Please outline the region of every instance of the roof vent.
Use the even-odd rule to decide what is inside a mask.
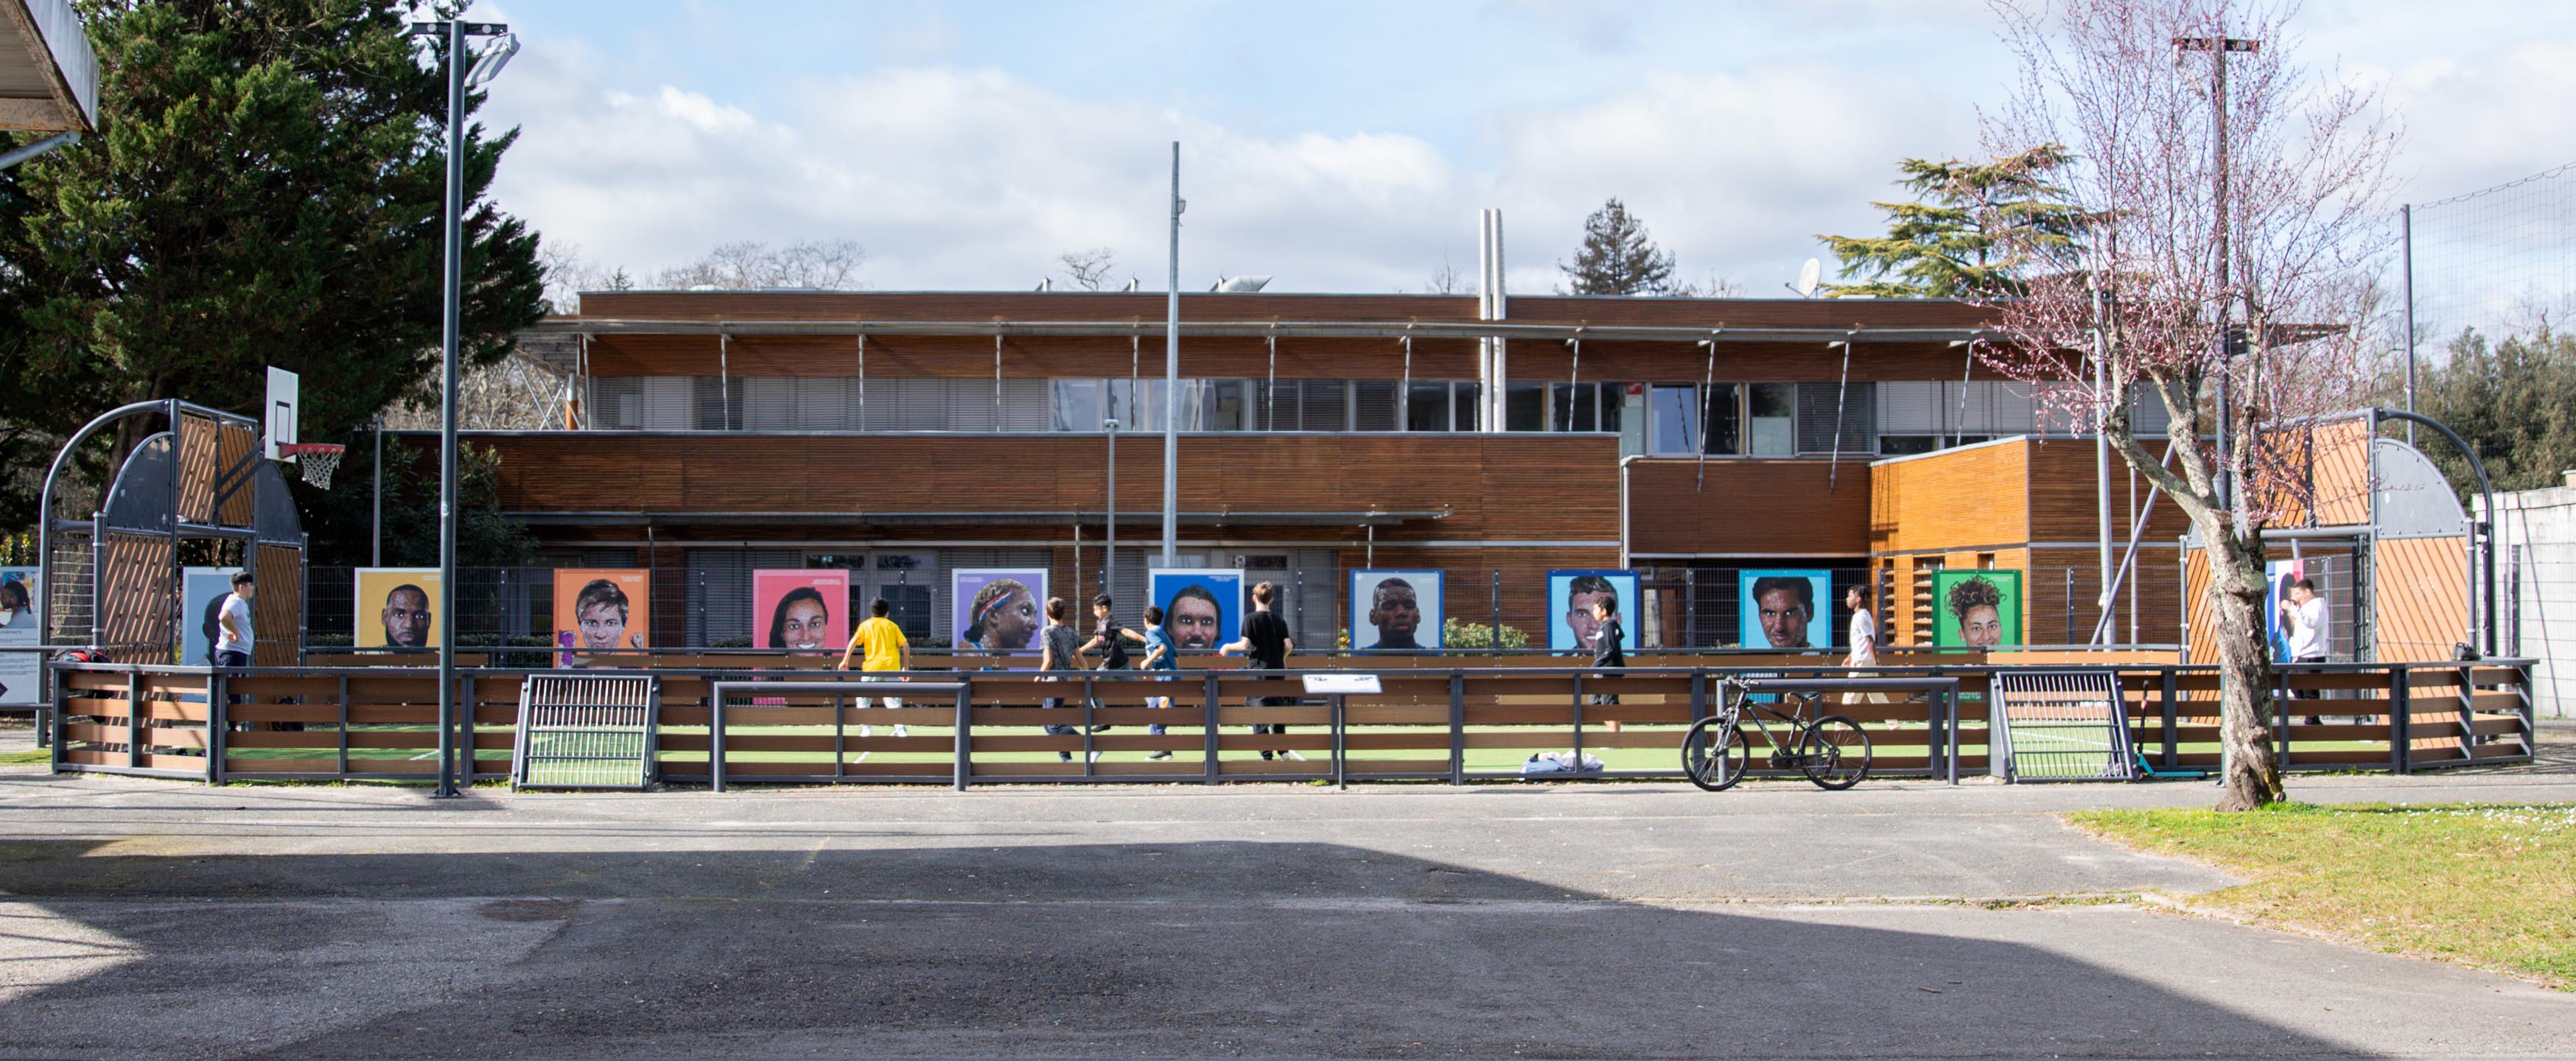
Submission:
[[[1210,291],[1220,293],[1249,293],[1261,291],[1273,278],[1269,275],[1220,278]]]

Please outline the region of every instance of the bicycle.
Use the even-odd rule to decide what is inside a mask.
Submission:
[[[1686,776],[1697,788],[1713,792],[1727,790],[1743,778],[1751,757],[1744,726],[1748,721],[1772,747],[1768,765],[1775,770],[1797,770],[1818,787],[1831,791],[1847,790],[1867,778],[1871,757],[1869,738],[1856,722],[1842,715],[1824,715],[1811,722],[1803,721],[1807,701],[1821,701],[1821,693],[1785,695],[1797,698],[1801,709],[1794,715],[1767,704],[1752,701],[1745,685],[1732,679],[1722,680],[1720,702],[1714,714],[1693,724],[1683,741],[1682,754]],[[1775,734],[1764,714],[1786,726],[1786,734]]]

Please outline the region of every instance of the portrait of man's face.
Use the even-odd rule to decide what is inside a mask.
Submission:
[[[795,651],[816,651],[827,647],[828,633],[828,616],[825,607],[819,602],[809,599],[799,599],[789,605],[780,619],[780,633],[788,649]]]
[[[583,609],[576,617],[583,646],[590,649],[609,650],[621,648],[627,621],[627,609],[610,602],[603,601],[594,603]]]
[[[1961,619],[1959,630],[1963,643],[1972,647],[1990,649],[1999,645],[2001,637],[2001,622],[1997,607],[1981,604],[1970,608]]]
[[[1028,647],[1039,625],[1036,603],[1028,593],[1013,592],[993,605],[985,618],[985,631],[982,647],[990,649],[1022,649]]]
[[[401,587],[388,594],[380,616],[386,644],[393,647],[418,648],[427,647],[427,637],[433,620],[429,601],[424,591],[410,587]]]
[[[1177,645],[1182,648],[1210,649],[1221,643],[1221,614],[1213,601],[1191,595],[1176,596],[1168,612],[1168,628]]]
[[[1416,647],[1418,631],[1422,617],[1416,592],[1410,586],[1392,585],[1380,587],[1368,616],[1370,622],[1378,631],[1377,647],[1394,648]]]
[[[1588,647],[1592,646],[1599,633],[1600,623],[1594,612],[1594,603],[1602,594],[1595,592],[1571,593],[1566,620],[1578,644]]]
[[[1796,591],[1783,587],[1773,587],[1757,597],[1760,625],[1770,646],[1776,648],[1791,648],[1808,647],[1807,628],[1811,618],[1807,609],[1801,606]]]

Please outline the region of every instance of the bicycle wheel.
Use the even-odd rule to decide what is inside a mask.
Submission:
[[[1819,719],[1802,733],[1799,746],[1800,769],[1811,782],[1826,790],[1847,790],[1866,778],[1871,760],[1870,741],[1857,722],[1842,716],[1827,716]]]
[[[1711,717],[1695,723],[1687,733],[1683,745],[1683,763],[1686,775],[1695,786],[1705,791],[1716,792],[1730,788],[1744,776],[1748,755],[1748,747],[1744,735],[1733,719]]]

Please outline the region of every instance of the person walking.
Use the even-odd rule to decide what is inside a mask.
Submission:
[[[2282,621],[2288,633],[2288,653],[2293,663],[2324,663],[2328,660],[2327,643],[2328,604],[2318,593],[2312,578],[2302,577],[2292,582],[2281,604]],[[2294,690],[2292,697],[2298,699],[2317,699],[2321,695],[2317,689]],[[2303,720],[2306,725],[2319,725],[2323,720],[2317,715],[2308,715]]]
[[[1094,638],[1082,646],[1085,653],[1096,649],[1103,654],[1097,670],[1129,670],[1132,662],[1126,643],[1137,638],[1115,621],[1113,614],[1113,598],[1104,592],[1093,599],[1093,610],[1096,622]],[[1093,724],[1088,731],[1096,734],[1113,728],[1106,724]],[[1095,709],[1101,706],[1094,698],[1088,702]]]
[[[1169,672],[1177,670],[1177,645],[1164,624],[1164,612],[1159,606],[1149,605],[1142,611],[1146,625],[1145,642],[1146,651],[1141,663],[1144,670]],[[1146,707],[1166,710],[1173,704],[1170,696],[1147,697]],[[1171,758],[1172,752],[1168,749],[1157,749],[1147,756],[1151,761]],[[1156,723],[1149,726],[1149,734],[1159,736],[1166,734],[1165,725]],[[1174,675],[1164,674],[1157,679],[1165,681],[1174,680]]]
[[[854,657],[860,658],[862,673],[909,670],[909,644],[900,627],[889,618],[890,603],[879,596],[870,601],[870,616],[855,632],[836,669],[847,672]],[[885,697],[887,708],[900,709],[903,703],[899,698]],[[900,722],[893,727],[895,737],[907,737],[907,727]],[[871,734],[871,726],[862,723],[859,734],[864,738]],[[870,705],[869,698],[858,698],[857,707],[864,709]]]
[[[1619,619],[1617,594],[1605,593],[1594,596],[1593,611],[1597,631],[1594,642],[1594,665],[1604,669],[1603,677],[1613,676],[1616,670],[1625,667],[1624,644],[1624,630]],[[1594,704],[1614,705],[1618,702],[1614,693],[1593,697]],[[1620,725],[1615,719],[1605,723],[1609,732],[1620,732]]]
[[[1070,625],[1071,609],[1069,602],[1061,597],[1051,597],[1045,605],[1045,621],[1040,640],[1042,648],[1039,669],[1048,673],[1041,681],[1060,681],[1052,672],[1086,669],[1076,629]],[[1048,735],[1059,736],[1079,735],[1079,728],[1070,725],[1046,724],[1042,730]],[[1065,707],[1064,697],[1046,697],[1042,705],[1049,710]],[[1059,761],[1070,762],[1074,759],[1072,752],[1059,750]]]
[[[1879,625],[1872,610],[1873,592],[1867,585],[1853,585],[1847,590],[1845,602],[1852,615],[1848,629],[1849,649],[1842,666],[1855,669],[1854,677],[1869,676],[1859,669],[1873,667],[1878,663]],[[1846,703],[1887,703],[1886,694],[1865,693],[1847,695]]]
[[[1287,655],[1294,650],[1293,638],[1285,621],[1272,610],[1277,588],[1272,582],[1264,581],[1254,586],[1252,592],[1254,611],[1244,619],[1241,638],[1220,648],[1220,654],[1242,653],[1248,655],[1248,666],[1253,669],[1285,670]],[[1249,700],[1247,706],[1293,706],[1297,699],[1293,697],[1256,697]],[[1288,749],[1264,749],[1259,753],[1264,761],[1279,757],[1304,762],[1303,754]],[[1252,728],[1255,734],[1281,735],[1287,733],[1287,724],[1256,724]]]

